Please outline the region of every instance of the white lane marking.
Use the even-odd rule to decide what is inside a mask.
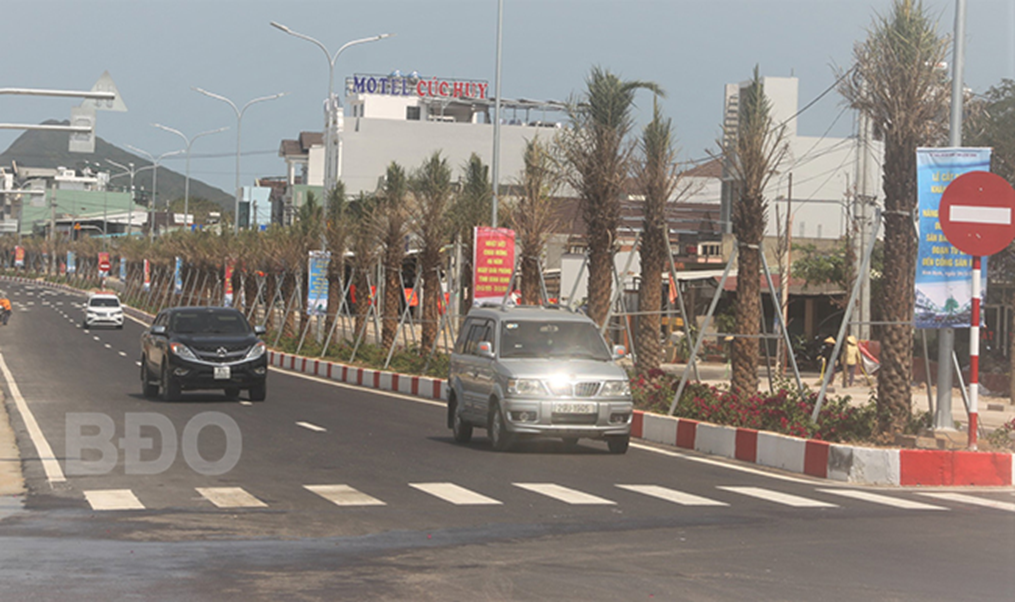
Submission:
[[[920,493],[920,495],[948,501],[991,508],[1011,512],[1015,512],[1015,503],[1006,502],[976,497],[964,494],[956,493],[928,493]]]
[[[103,345],[105,346],[104,347],[108,349],[111,349],[111,344],[107,343]]]
[[[252,402],[245,400],[241,401],[238,403],[243,406],[252,406],[253,404]]]
[[[95,341],[99,341],[100,339],[100,337],[98,336],[93,336],[93,338]]]
[[[326,428],[306,422],[301,421],[297,421],[295,424],[298,426],[317,432],[326,432]]]
[[[562,486],[550,483],[513,483],[515,486],[543,495],[547,496],[572,505],[615,505],[615,502],[596,496]]]
[[[118,490],[88,490],[83,492],[86,498],[93,510],[101,511],[112,510],[131,510],[144,509],[144,506],[129,489],[120,489]]]
[[[59,301],[55,303],[57,304],[55,305],[61,306],[65,303],[63,301]]]
[[[1012,209],[1008,207],[992,207],[960,205],[951,205],[949,213],[949,217],[951,222],[985,224],[1011,225],[1012,221]]]
[[[915,510],[948,510],[948,508],[914,501],[887,496],[869,492],[849,489],[819,489],[816,491],[838,495],[855,499],[904,509]]]
[[[629,446],[642,450],[666,456],[692,461],[764,477],[791,482],[813,485],[825,481],[822,479],[808,479],[767,472],[763,470],[734,464],[727,460],[720,460],[709,457],[691,455],[645,444],[632,442]]]
[[[33,306],[35,304],[34,301],[29,301],[24,305],[29,306]]]
[[[125,352],[121,351],[119,351],[118,354],[123,357],[125,357],[128,355]]]
[[[135,363],[139,368],[142,364],[141,361],[135,361]]]
[[[326,499],[339,506],[369,506],[386,505],[386,503],[361,492],[347,485],[341,484],[334,485],[304,485],[304,488]]]
[[[829,508],[838,507],[837,505],[820,501],[774,491],[762,488],[754,487],[720,486],[719,489],[753,497],[760,499],[794,507],[811,508]]]
[[[216,488],[196,488],[196,491],[203,497],[219,508],[267,507],[267,504],[257,498],[243,489],[238,487],[220,487]]]
[[[446,401],[420,398],[405,394],[353,385],[311,375],[296,372],[279,368],[275,366],[269,366],[269,370],[280,374],[299,378],[346,389],[406,400],[426,405],[430,405],[446,409],[447,405]]]
[[[409,483],[410,486],[424,492],[456,505],[500,505],[502,502],[472,491],[452,483],[438,483]]]
[[[8,384],[9,389],[18,410],[21,415],[45,472],[49,483],[65,482],[66,478],[61,467],[36,420],[21,393],[1,353],[0,355],[0,370]]]
[[[679,491],[659,486],[651,485],[624,485],[618,484],[617,487],[682,505],[689,506],[730,506],[727,503]]]

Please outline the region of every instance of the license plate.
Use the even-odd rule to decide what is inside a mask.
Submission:
[[[215,366],[214,369],[214,378],[219,380],[231,378],[231,371],[229,366]]]
[[[596,403],[555,402],[553,406],[553,413],[558,414],[597,414],[598,408]]]

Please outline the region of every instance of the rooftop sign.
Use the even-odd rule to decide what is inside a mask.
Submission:
[[[347,87],[352,94],[379,94],[384,95],[447,98],[468,98],[487,99],[488,81],[477,80],[430,78],[417,77],[410,75],[405,76],[396,74],[389,75],[354,74],[350,83],[347,79]]]

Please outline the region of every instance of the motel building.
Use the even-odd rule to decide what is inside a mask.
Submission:
[[[405,74],[395,71],[388,75],[356,74],[346,79],[344,100],[338,117],[339,145],[337,173],[349,196],[378,191],[388,166],[393,160],[410,173],[436,150],[447,159],[456,180],[472,153],[476,153],[487,165],[492,165],[494,109],[493,88],[488,81],[445,77],[425,77],[415,73]],[[563,102],[501,99],[500,182],[502,187],[518,182],[523,168],[523,153],[527,141],[537,138],[549,142],[563,123],[565,106]],[[279,153],[287,165],[284,193],[279,186],[274,196],[276,220],[290,223],[292,214],[305,202],[307,190],[319,195],[323,193],[325,149],[322,132],[300,132],[296,138],[281,141]]]

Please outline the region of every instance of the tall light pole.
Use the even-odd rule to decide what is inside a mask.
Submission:
[[[184,226],[187,230],[187,222],[189,214],[189,185],[191,146],[194,141],[203,136],[221,132],[229,128],[225,127],[199,133],[190,138],[178,130],[154,122],[153,126],[175,134],[182,138],[186,145],[185,199],[184,214]]]
[[[376,41],[395,35],[387,33],[348,42],[342,46],[332,55],[324,44],[314,38],[292,30],[288,27],[279,23],[272,21],[270,25],[290,35],[313,43],[323,51],[329,64],[329,75],[328,94],[325,115],[325,161],[324,190],[325,198],[336,183],[341,174],[341,141],[339,140],[338,121],[340,110],[340,98],[335,96],[333,89],[334,75],[334,68],[337,60],[344,50],[355,45]]]
[[[135,199],[135,186],[134,182],[136,174],[148,169],[152,169],[155,165],[141,167],[140,169],[135,169],[135,164],[131,161],[126,166],[112,160],[106,159],[107,163],[124,170],[124,173],[117,174],[110,176],[109,180],[126,175],[130,175],[130,203],[127,228],[127,236],[130,237],[132,229],[132,223]]]
[[[249,101],[241,109],[231,100],[221,95],[193,86],[193,90],[207,96],[227,103],[233,109],[237,119],[236,167],[235,186],[234,234],[238,234],[239,230],[239,211],[242,193],[240,186],[240,160],[242,119],[245,112],[251,105],[262,102],[272,100],[286,96],[288,92],[279,93],[269,96],[259,97]]]
[[[501,80],[502,23],[503,17],[503,0],[498,0],[498,9],[495,66],[495,87],[494,136],[492,156],[492,204],[491,227],[498,227],[498,201],[500,134]]]
[[[154,241],[154,232],[155,228],[154,219],[154,213],[157,190],[157,179],[158,169],[163,159],[167,157],[182,154],[183,150],[170,151],[162,154],[156,157],[146,151],[137,148],[130,145],[125,145],[131,150],[148,158],[152,164],[153,176],[152,194],[149,200],[149,235],[150,241]]]

